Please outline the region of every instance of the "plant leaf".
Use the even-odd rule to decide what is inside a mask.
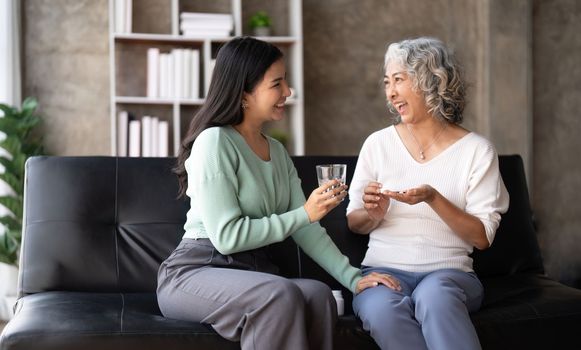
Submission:
[[[13,154],[20,152],[20,151],[22,144],[18,137],[17,137],[13,135],[7,135],[7,136],[4,140],[0,141],[0,148],[2,148],[12,155]]]
[[[14,169],[14,175],[18,177],[19,178],[24,178],[25,164],[27,157],[24,153],[20,153],[19,154],[13,155]]]
[[[17,120],[13,119],[9,117],[5,116],[6,117],[0,117],[0,131],[4,132],[7,136],[16,135],[20,135]]]
[[[10,264],[17,265],[18,253],[20,246],[22,230],[24,168],[26,160],[31,156],[44,154],[41,138],[31,137],[31,131],[43,120],[34,114],[38,106],[37,100],[29,97],[25,99],[20,110],[0,103],[0,109],[5,115],[0,121],[0,130],[6,134],[7,138],[0,142],[0,146],[12,155],[12,159],[8,157],[0,157],[0,163],[5,167],[5,173],[0,175],[0,179],[5,181],[15,192],[17,196],[0,196],[0,204],[6,207],[14,215],[7,215],[0,218],[0,223],[6,227],[5,232],[0,234],[0,261]]]
[[[38,105],[37,100],[31,97],[28,97],[23,101],[21,111],[22,118],[25,118],[31,115],[37,107]]]
[[[16,248],[17,250],[20,243],[22,235],[22,230],[20,229],[11,229],[7,231],[6,230],[6,235],[16,244]]]
[[[1,224],[8,230],[16,230],[21,231],[22,227],[22,223],[17,219],[16,218],[9,215],[5,215],[7,216],[0,217],[0,224]]]
[[[0,110],[4,112],[4,116],[7,117],[12,117],[15,113],[16,115],[17,111],[16,109],[5,104],[0,104]]]
[[[0,180],[4,181],[16,194],[22,195],[23,193],[23,180],[16,177],[13,173],[7,171],[4,173],[0,174]],[[0,159],[0,163],[1,163],[6,159]]]
[[[14,174],[15,170],[14,168],[14,164],[11,159],[0,157],[0,164],[5,167],[3,168],[5,169],[4,172],[7,173]]]
[[[34,127],[40,123],[41,119],[38,117],[34,115],[29,115],[31,116],[26,116],[21,119],[18,127],[23,133],[28,134]]]
[[[31,143],[23,145],[22,149],[22,153],[26,154],[29,157],[27,158],[38,155],[43,155],[44,153],[44,148],[42,144],[38,142],[33,142],[35,143]]]
[[[20,245],[18,241],[14,241],[14,239],[5,232],[0,234],[0,261],[8,264],[15,265],[17,264],[17,252],[19,249],[19,245]]]
[[[22,218],[23,206],[22,208],[23,203],[21,198],[14,197],[10,196],[0,196],[0,204],[2,205],[11,212],[14,216],[18,218]]]

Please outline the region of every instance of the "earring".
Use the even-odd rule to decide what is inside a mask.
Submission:
[[[246,110],[248,107],[248,103],[244,100],[243,99],[241,106],[243,110]]]

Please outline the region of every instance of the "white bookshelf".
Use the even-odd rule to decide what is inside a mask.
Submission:
[[[210,62],[214,58],[218,47],[232,38],[228,36],[217,38],[201,36],[197,37],[183,36],[179,34],[179,14],[182,8],[193,5],[197,2],[207,2],[207,0],[172,0],[167,4],[170,15],[170,28],[158,33],[118,33],[115,29],[115,0],[109,0],[109,16],[110,20],[109,33],[110,57],[110,104],[111,152],[113,156],[118,154],[117,138],[118,112],[126,109],[138,119],[144,115],[163,114],[160,118],[170,123],[169,154],[176,156],[181,141],[194,113],[204,102],[205,93],[209,85],[211,71]],[[256,38],[272,43],[281,48],[285,55],[289,82],[296,95],[287,100],[287,119],[283,124],[271,126],[283,130],[289,135],[290,141],[288,147],[291,154],[304,155],[304,108],[303,63],[302,0],[281,0],[277,2],[263,0],[267,6],[285,5],[285,18],[271,17],[273,21],[285,21],[285,32],[275,32],[273,36]],[[200,51],[200,70],[202,78],[200,82],[200,98],[193,99],[175,98],[148,98],[146,92],[146,80],[147,62],[145,50],[150,47],[161,47],[166,50],[173,48],[194,48]],[[243,20],[248,17],[242,0],[229,0],[229,10],[234,22],[234,36],[250,35]],[[144,6],[140,0],[132,0],[132,10],[139,6]],[[139,11],[133,11],[132,22],[136,22]]]

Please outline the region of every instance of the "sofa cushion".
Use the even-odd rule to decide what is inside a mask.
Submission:
[[[68,292],[45,292],[23,297],[19,302],[17,314],[6,327],[2,336],[2,349],[35,349],[37,344],[42,344],[42,349],[59,349],[63,350],[74,349],[192,349],[192,344],[196,344],[195,350],[240,349],[239,343],[231,342],[222,338],[209,327],[198,323],[173,320],[161,316],[154,293],[90,293]]]
[[[240,343],[225,340],[208,326],[197,323],[164,318],[158,309],[155,293],[90,293],[68,292],[45,292],[23,297],[19,302],[17,315],[7,326],[2,336],[1,349],[34,349],[37,344],[43,344],[42,349],[57,349],[61,350],[76,349],[128,349],[191,350],[194,343],[196,350],[239,349]],[[339,318],[335,333],[335,349],[378,349],[373,340],[361,327],[361,322],[352,315]]]
[[[578,333],[581,328],[581,290],[568,287],[545,276],[534,273],[517,273],[509,276],[499,276],[481,279],[484,286],[485,296],[482,308],[471,316],[483,348],[495,349],[581,349],[581,338]]]

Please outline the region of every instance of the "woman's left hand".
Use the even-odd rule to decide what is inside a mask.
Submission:
[[[422,202],[430,203],[435,197],[437,192],[432,186],[425,184],[418,187],[402,191],[384,191],[383,194],[394,200],[412,205]]]
[[[393,290],[397,291],[401,291],[401,286],[399,281],[394,277],[388,274],[372,272],[364,276],[358,281],[356,288],[356,294],[360,293],[364,290],[368,288],[372,288],[377,286],[381,284]]]

